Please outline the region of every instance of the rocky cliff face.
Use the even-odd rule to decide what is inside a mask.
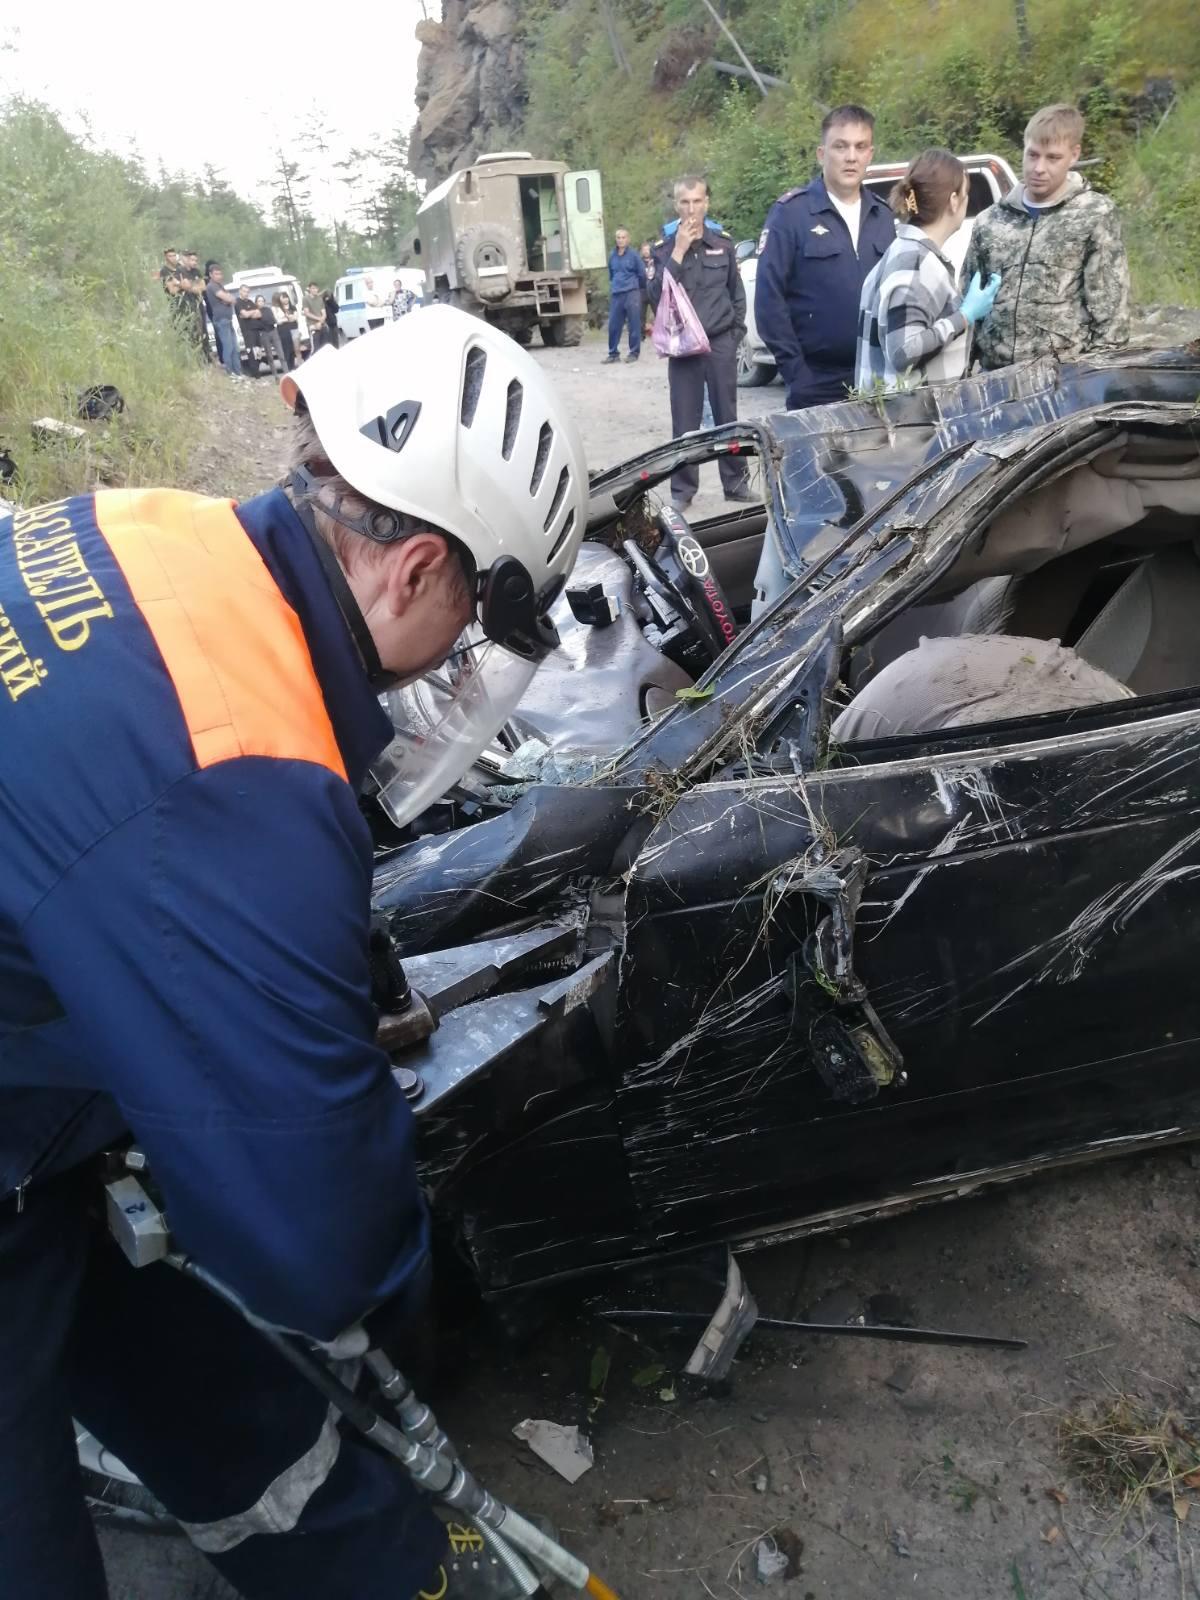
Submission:
[[[520,125],[525,101],[523,48],[517,41],[517,17],[512,0],[444,0],[442,21],[419,22],[416,34],[421,43],[416,96],[418,115],[410,140],[410,159],[414,172],[436,181],[489,149],[503,148]]]

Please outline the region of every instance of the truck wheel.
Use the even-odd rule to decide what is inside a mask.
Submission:
[[[528,347],[532,344],[534,328],[534,324],[521,324],[504,330],[522,347]]]
[[[511,230],[498,223],[484,223],[465,229],[458,239],[455,256],[459,280],[476,299],[486,304],[496,304],[509,296],[523,259],[522,248]]]
[[[572,347],[581,344],[585,329],[585,320],[583,316],[572,315],[543,321],[541,327],[543,344],[548,347]]]

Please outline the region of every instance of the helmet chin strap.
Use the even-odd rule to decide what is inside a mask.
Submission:
[[[309,536],[355,645],[371,688],[378,694],[394,687],[399,680],[399,675],[384,669],[365,618],[350,588],[336,555],[317,530],[313,505],[320,483],[304,467],[294,469],[284,481],[283,488],[293,490],[292,506]]]

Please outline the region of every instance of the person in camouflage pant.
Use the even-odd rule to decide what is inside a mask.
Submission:
[[[1024,137],[1023,182],[977,218],[963,269],[964,284],[978,271],[984,283],[996,271],[1003,278],[992,312],[975,330],[974,356],[985,370],[1044,355],[1072,359],[1123,345],[1129,338],[1129,271],[1116,207],[1070,168],[1080,157],[1084,120],[1074,105],[1053,105],[1040,109],[1030,120]]]

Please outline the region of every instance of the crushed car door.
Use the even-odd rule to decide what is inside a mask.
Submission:
[[[1174,709],[1119,708],[1110,724],[1075,733],[1066,718],[1041,716],[1027,736],[989,744],[978,729],[959,730],[941,749],[798,776],[699,786],[678,799],[651,834],[629,874],[618,1042],[620,1115],[631,1174],[645,1222],[658,1240],[768,1234],[795,1219],[837,1215],[972,1184],[973,1176],[1068,1158],[1106,1142],[1170,1136],[1200,1124],[1200,991],[1191,979],[1192,953],[1200,936],[1200,704]]]

